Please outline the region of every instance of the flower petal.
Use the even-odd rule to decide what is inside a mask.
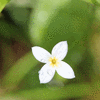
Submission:
[[[49,58],[50,56],[51,58],[51,54],[46,50],[40,47],[36,46],[34,47],[32,47],[32,52],[35,58],[39,61],[43,63],[47,63]]]
[[[39,77],[40,83],[48,83],[50,80],[51,82],[51,80],[53,77],[55,73],[55,69],[49,66],[49,64],[45,64],[41,69],[39,72]]]
[[[58,58],[59,60],[63,60],[65,57],[68,51],[68,46],[67,41],[63,41],[58,43],[53,47],[52,51],[52,55]]]
[[[74,72],[72,68],[69,66],[71,65],[69,65],[65,62],[61,61],[59,65],[56,69],[57,73],[64,78],[70,79],[75,78]]]

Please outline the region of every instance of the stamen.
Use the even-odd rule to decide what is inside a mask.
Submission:
[[[52,59],[52,64],[55,64],[56,63],[56,59]]]
[[[57,61],[59,60],[54,57],[52,59],[51,56],[49,60],[50,62],[50,66],[54,67],[54,66],[58,67],[57,66],[59,62]]]

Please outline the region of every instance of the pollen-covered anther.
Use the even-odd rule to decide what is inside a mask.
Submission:
[[[52,64],[55,64],[56,62],[56,60],[54,59],[52,59]]]
[[[50,66],[54,67],[55,65],[57,67],[59,63],[57,58],[55,57],[51,58],[51,56],[49,60],[50,62]]]

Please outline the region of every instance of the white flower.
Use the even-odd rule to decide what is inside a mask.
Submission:
[[[41,69],[39,72],[39,77],[40,83],[48,83],[53,77],[55,73],[56,70],[58,74],[64,78],[70,79],[75,78],[74,72],[72,68],[67,63],[63,61],[60,61],[64,59],[68,51],[68,46],[67,41],[62,41],[58,43],[53,47],[51,54],[49,52],[42,48],[37,46],[33,47],[32,48],[32,52],[35,58],[39,61],[43,63],[46,63]]]

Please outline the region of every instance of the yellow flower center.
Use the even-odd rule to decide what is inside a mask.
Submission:
[[[55,57],[52,58],[51,56],[49,59],[50,62],[50,66],[54,67],[55,65],[57,67],[59,63],[57,58]]]
[[[56,59],[52,59],[51,63],[52,61],[52,64],[54,64],[56,63]]]

